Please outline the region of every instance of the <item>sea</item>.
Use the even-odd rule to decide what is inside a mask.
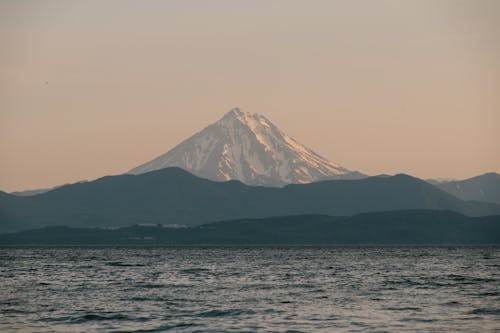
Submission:
[[[370,246],[356,247],[250,246],[193,246],[186,247],[0,247],[0,332],[469,332],[500,332],[500,247],[384,247]]]

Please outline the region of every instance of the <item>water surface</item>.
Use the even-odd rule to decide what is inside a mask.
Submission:
[[[188,332],[329,332],[336,331],[369,332],[436,331],[471,332],[500,331],[500,248],[484,247],[196,247],[39,247],[7,248],[0,248],[0,332],[161,332],[165,331]]]

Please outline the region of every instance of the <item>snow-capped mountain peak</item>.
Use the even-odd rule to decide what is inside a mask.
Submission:
[[[180,167],[198,176],[214,180],[224,180],[237,179],[247,184],[256,185],[278,186],[291,183],[307,183],[322,179],[335,178],[359,178],[361,174],[350,171],[336,164],[329,161],[285,134],[263,115],[245,112],[235,107],[219,120],[181,143],[173,149],[151,161],[131,170],[129,173],[138,174],[173,166]]]

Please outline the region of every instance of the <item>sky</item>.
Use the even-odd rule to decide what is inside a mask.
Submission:
[[[500,1],[421,0],[333,1],[253,0],[85,1],[0,0],[0,190],[9,191],[41,188],[122,173],[167,151],[183,140],[217,120],[234,107],[250,112],[263,114],[289,135],[335,163],[370,175],[404,173],[423,178],[466,178],[487,172],[500,172]]]

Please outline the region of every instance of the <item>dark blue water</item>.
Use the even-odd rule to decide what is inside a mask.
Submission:
[[[500,248],[360,247],[225,247],[103,248],[73,247],[47,248],[0,248],[0,332],[160,332],[164,331],[197,332],[322,332],[342,331],[363,332],[441,331],[482,332],[500,330]]]

